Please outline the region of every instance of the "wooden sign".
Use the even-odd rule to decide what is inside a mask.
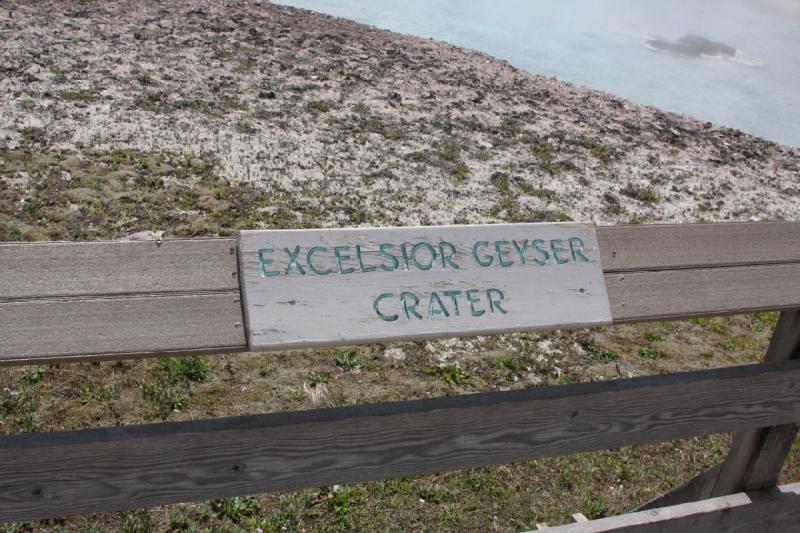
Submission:
[[[611,316],[594,225],[548,223],[532,224],[344,229],[242,231],[239,235],[239,256],[248,340],[251,349],[284,349],[367,342],[502,333],[526,330],[610,324]]]

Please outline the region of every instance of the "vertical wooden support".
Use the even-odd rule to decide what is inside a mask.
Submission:
[[[735,435],[729,455],[724,462],[709,497],[722,496],[738,492],[761,489],[776,485],[782,467],[798,431],[797,425],[792,424],[759,429],[742,431]],[[800,309],[781,313],[763,362],[772,362],[800,358]]]
[[[716,465],[680,486],[650,501],[636,510],[644,510],[690,502],[747,491],[762,489],[777,485],[780,472],[798,432],[798,425],[788,424],[779,426],[741,431],[735,434],[729,455],[723,463]],[[782,312],[773,334],[763,362],[774,362],[800,358],[800,309]]]

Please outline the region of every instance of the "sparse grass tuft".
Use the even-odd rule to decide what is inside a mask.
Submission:
[[[323,113],[327,112],[331,110],[333,106],[333,102],[326,100],[313,100],[308,103],[308,108],[314,111]]]
[[[442,363],[426,368],[422,369],[422,373],[438,378],[451,385],[473,385],[472,373],[463,369],[457,361],[453,363]]]
[[[638,355],[643,358],[656,360],[659,359],[663,359],[667,357],[667,354],[663,350],[655,348],[649,347],[640,347],[638,351]]]
[[[315,387],[322,384],[327,384],[330,382],[331,374],[330,372],[324,371],[318,372],[312,371],[307,375],[307,380],[312,387]]]
[[[212,510],[216,513],[219,518],[224,518],[232,521],[237,524],[244,518],[255,516],[260,511],[261,506],[258,500],[250,495],[245,497],[234,497],[225,499],[215,500],[211,503]]]
[[[643,203],[656,204],[660,203],[660,198],[657,192],[651,188],[639,185],[633,185],[632,183],[628,183],[626,187],[620,192]]]
[[[335,362],[336,366],[346,371],[351,371],[360,369],[362,367],[361,363],[358,358],[355,350],[347,352],[335,354]]]

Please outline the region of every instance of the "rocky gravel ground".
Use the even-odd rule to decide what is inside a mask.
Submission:
[[[800,212],[800,152],[731,129],[642,106],[593,90],[524,72],[487,55],[437,42],[399,35],[306,11],[255,2],[0,2],[0,240],[79,240],[229,235],[242,228],[289,228],[576,220],[602,224],[797,219]],[[0,433],[12,433],[196,418],[549,385],[745,363],[759,359],[776,316],[766,314],[544,334],[524,334],[331,350],[4,369],[0,372]],[[421,530],[521,531],[539,522],[564,523],[574,511],[595,517],[624,511],[711,465],[725,453],[729,440],[721,436],[417,478],[211,502],[6,527],[9,531],[202,530],[210,531]],[[796,451],[784,479],[800,479]]]
[[[520,71],[486,55],[441,43],[404,36],[313,13],[266,4],[207,2],[157,3],[5,2],[0,10],[0,195],[0,239],[117,237],[141,230],[164,230],[167,236],[227,232],[243,224],[254,227],[435,224],[569,219],[602,223],[669,221],[793,219],[798,215],[800,152],[729,129],[627,102],[611,95]],[[94,228],[72,228],[81,211],[103,208]],[[157,214],[138,213],[134,206],[150,194],[161,198]]]

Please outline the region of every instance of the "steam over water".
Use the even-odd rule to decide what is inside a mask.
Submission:
[[[800,146],[800,0],[345,0],[282,0],[275,2],[311,9],[399,32],[437,39],[486,52],[530,72],[553,76],[643,103],[740,129],[783,144]],[[734,59],[692,58],[656,50],[644,42],[657,36],[672,41],[686,34],[696,34],[737,48]]]

